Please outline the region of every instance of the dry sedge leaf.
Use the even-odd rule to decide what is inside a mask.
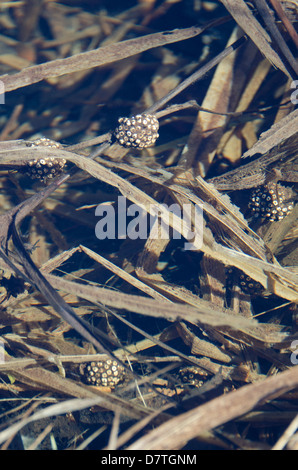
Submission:
[[[265,30],[251,12],[244,0],[221,0],[221,1],[233,17],[237,23],[250,38],[261,52],[269,61],[272,64],[289,76],[288,71],[280,57],[272,47],[270,38]]]
[[[6,92],[30,85],[51,77],[58,77],[62,75],[96,67],[112,63],[140,53],[150,49],[162,46],[194,37],[204,31],[205,28],[193,27],[183,29],[179,29],[157,33],[136,38],[114,44],[110,44],[94,50],[78,54],[68,58],[59,59],[27,68],[16,74],[8,76],[6,75],[0,77],[0,79],[4,85]]]
[[[115,274],[129,283],[152,297],[157,299],[161,299],[167,301],[168,299],[157,292],[153,289],[148,286],[120,268],[104,258],[91,250],[81,245],[80,247],[82,251],[111,271]]]
[[[289,114],[278,122],[273,125],[270,129],[263,133],[261,135],[258,141],[254,146],[244,153],[243,157],[250,157],[255,155],[259,153],[264,154],[270,151],[271,149],[280,145],[286,140],[297,134],[298,124],[298,110],[296,109]]]
[[[158,318],[167,318],[169,321],[184,320],[195,324],[206,325],[227,331],[231,335],[235,334],[238,339],[237,332],[241,331],[244,335],[261,343],[280,343],[289,339],[286,333],[278,332],[268,329],[266,324],[264,325],[259,324],[254,320],[247,319],[236,315],[230,309],[221,309],[206,301],[199,299],[195,308],[187,305],[154,300],[149,298],[117,292],[107,289],[83,285],[50,275],[45,275],[54,288],[74,294],[85,299],[108,306]]]
[[[206,176],[215,154],[218,152],[218,144],[224,131],[229,118],[224,114],[234,110],[238,96],[243,87],[243,82],[246,78],[245,70],[243,69],[249,61],[245,62],[239,68],[235,69],[235,62],[238,57],[237,52],[223,59],[217,67],[207,92],[202,103],[202,108],[212,110],[216,113],[223,113],[217,114],[207,113],[203,111],[199,111],[194,129],[197,128],[197,136],[190,135],[190,139],[195,140],[196,137],[197,142],[188,142],[189,152],[194,152],[194,157],[199,153],[198,169],[201,176]],[[240,35],[239,28],[235,28],[228,42],[227,46],[233,43]],[[245,51],[240,51],[246,56],[251,48],[251,45],[244,45]],[[205,132],[208,138],[202,141],[200,134]],[[237,155],[233,155],[236,161]],[[205,144],[207,139],[208,145]]]
[[[186,344],[190,346],[192,355],[195,355],[208,357],[224,363],[231,363],[231,357],[218,347],[209,341],[205,340],[194,335],[189,329],[184,322],[178,322],[176,327],[183,340]]]
[[[278,176],[281,181],[298,182],[297,157],[297,143],[298,135],[294,128],[290,124],[292,137],[280,144],[276,143],[273,147],[270,138],[267,145],[271,148],[265,153],[255,160],[243,165],[220,176],[208,179],[208,182],[215,186],[219,191],[234,191],[253,188],[264,185],[267,180],[270,171],[273,177]],[[262,144],[257,143],[253,146],[253,150],[247,152],[256,155],[262,151]],[[281,128],[276,142],[283,141],[283,133]],[[243,156],[249,156],[246,152]]]

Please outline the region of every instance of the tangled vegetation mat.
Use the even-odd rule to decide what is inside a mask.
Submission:
[[[0,188],[1,213],[0,234],[0,442],[3,449],[141,449],[145,450],[250,449],[298,449],[298,369],[297,305],[297,132],[298,126],[297,1],[233,0],[101,0],[28,0],[2,2],[0,9]]]

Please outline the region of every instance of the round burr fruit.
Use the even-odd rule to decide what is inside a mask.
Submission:
[[[206,380],[206,378],[208,374],[204,371],[198,367],[194,366],[190,366],[182,368],[181,368],[177,377],[183,382],[181,383],[185,385],[199,387],[203,385]]]
[[[271,221],[278,221],[283,219],[293,209],[294,205],[291,199],[293,195],[291,188],[286,187],[278,183],[268,183],[267,185],[261,186],[253,190],[248,205],[253,214],[257,217],[267,218]]]
[[[141,149],[149,147],[154,145],[159,136],[158,131],[159,127],[159,123],[157,119],[154,115],[147,114],[140,114],[130,117],[122,117],[117,120],[119,124],[114,133],[116,139],[119,144],[128,148],[134,147],[133,148]]]
[[[252,295],[256,295],[260,294],[264,291],[264,287],[258,282],[254,280],[249,276],[243,273],[239,275],[239,277],[238,282],[242,291],[248,294]]]
[[[37,179],[45,183],[49,180],[61,174],[66,164],[66,160],[64,158],[48,157],[44,157],[28,161],[24,171],[30,178]],[[51,148],[62,148],[62,145],[50,139],[45,138],[41,138],[32,142],[32,147],[35,147],[39,146]]]
[[[226,271],[227,277],[227,289],[230,290],[232,289],[234,284],[238,285],[243,292],[252,296],[256,296],[262,294],[265,290],[261,283],[258,282],[253,279],[242,271],[236,268],[228,267]]]
[[[119,364],[116,360],[109,359],[101,361],[93,361],[87,364],[86,365],[83,371],[84,377],[87,384],[106,387],[115,388],[118,384],[124,380],[125,374],[125,370],[123,366]]]

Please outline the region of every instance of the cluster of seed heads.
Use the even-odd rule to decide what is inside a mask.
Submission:
[[[66,160],[62,158],[46,157],[32,160],[28,162],[25,168],[25,173],[30,177],[34,179],[38,179],[44,182],[57,176],[61,174],[66,164]],[[41,146],[51,148],[62,148],[62,145],[50,139],[44,138],[40,138],[32,143],[33,147]]]
[[[85,380],[88,384],[99,386],[103,386],[113,388],[123,381],[125,376],[125,371],[124,367],[115,360],[108,359],[104,361],[93,361],[87,364],[84,369],[83,373]]]
[[[278,183],[272,183],[256,188],[252,193],[248,205],[253,214],[256,216],[269,219],[271,221],[275,221],[282,220],[293,208],[293,202],[291,199],[292,194],[291,189],[284,186]]]
[[[158,131],[159,127],[159,123],[156,117],[152,115],[144,113],[133,116],[129,118],[125,117],[122,117],[117,120],[119,124],[114,133],[115,137],[119,144],[125,147],[133,147],[139,149],[147,148],[155,144],[156,141],[159,136]]]

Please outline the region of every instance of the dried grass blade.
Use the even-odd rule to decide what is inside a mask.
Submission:
[[[51,275],[46,275],[53,286],[66,292],[72,293],[87,300],[103,304],[107,306],[153,317],[166,319],[169,321],[179,321],[184,320],[197,325],[206,325],[229,331],[229,335],[234,336],[239,340],[239,332],[243,332],[243,335],[260,342],[260,344],[269,343],[280,343],[288,339],[287,334],[277,331],[268,330],[265,325],[259,324],[254,320],[235,315],[232,310],[217,307],[205,300],[199,299],[195,308],[191,306],[182,304],[159,301],[141,296],[125,294],[121,292],[116,292],[103,288],[97,288],[93,286],[88,286],[73,282]]]
[[[85,247],[81,245],[80,247],[82,250],[84,252],[93,259],[98,262],[113,273],[140,290],[154,298],[163,300],[168,302],[168,299],[153,289],[123,270],[100,255]]]
[[[264,154],[285,141],[290,138],[297,136],[298,120],[298,108],[282,119],[278,122],[272,125],[270,129],[262,133],[259,139],[256,144],[244,153],[243,158],[250,157],[255,155],[259,153]],[[297,137],[296,138],[297,143]]]
[[[101,48],[86,52],[77,54],[67,58],[59,59],[26,68],[20,72],[13,75],[4,75],[0,77],[7,92],[36,83],[42,80],[63,75],[112,63],[148,50],[194,37],[201,33],[207,28],[215,23],[214,21],[203,27],[193,27],[182,29],[176,29],[172,31],[166,31],[135,38],[118,43],[110,44]]]
[[[255,4],[265,23],[267,28],[270,32],[273,39],[278,46],[281,53],[284,57],[283,61],[285,64],[287,60],[292,70],[292,76],[298,75],[298,64],[287,44],[276,25],[273,19],[271,11],[265,0],[255,0]]]
[[[267,33],[251,12],[246,3],[242,0],[220,0],[233,17],[237,23],[246,33],[255,44],[260,51],[271,63],[282,71],[291,78],[291,75],[280,58],[280,57],[272,47],[270,43],[271,41]]]

